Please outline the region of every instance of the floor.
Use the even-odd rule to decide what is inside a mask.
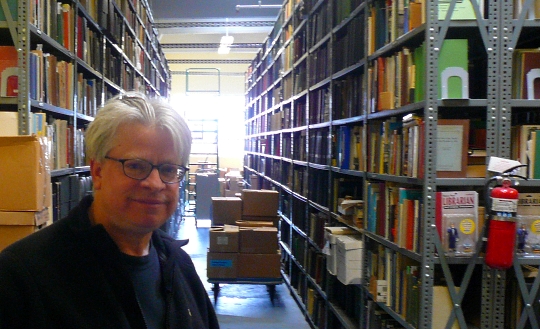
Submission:
[[[298,329],[309,329],[310,327],[295,301],[289,292],[287,287],[284,283],[276,286],[276,293],[272,304],[266,285],[230,284],[221,284],[219,294],[214,306],[222,329],[287,329],[291,328]],[[207,282],[206,271],[206,255],[208,244],[209,221],[198,221],[196,226],[194,218],[188,216],[180,225],[178,232],[178,239],[189,239],[190,241],[184,248],[190,255],[200,276],[208,291],[210,298],[214,300],[213,284]]]

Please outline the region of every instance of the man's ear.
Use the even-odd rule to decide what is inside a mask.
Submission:
[[[92,182],[94,190],[99,190],[101,185],[102,178],[101,173],[102,175],[102,162],[96,161],[95,159],[91,159],[93,160],[90,160],[90,171],[92,178]]]

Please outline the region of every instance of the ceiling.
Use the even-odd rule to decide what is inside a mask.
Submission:
[[[167,1],[159,0],[149,0],[153,13],[155,23],[160,35],[160,40],[173,75],[182,75],[188,67],[202,66],[210,68],[217,67],[227,74],[238,74],[243,76],[249,64],[273,27],[283,0],[171,0]],[[221,38],[224,34],[235,37],[229,54],[223,55],[217,52]]]

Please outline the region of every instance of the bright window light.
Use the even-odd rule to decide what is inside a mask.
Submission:
[[[230,47],[229,46],[221,45],[220,46],[218,49],[218,54],[229,54],[230,50]]]

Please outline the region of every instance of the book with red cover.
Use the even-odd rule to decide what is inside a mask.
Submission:
[[[18,80],[15,78],[18,76],[13,74],[18,66],[18,54],[16,48],[13,46],[0,46],[0,74],[2,77],[2,81],[0,86],[1,90],[1,96],[5,97],[7,96],[16,97],[18,94]]]
[[[414,235],[420,233],[415,226],[415,207],[414,200],[422,201],[423,195],[423,191],[420,189],[415,189],[402,187],[399,191],[399,213],[398,236],[398,245],[409,250],[413,250],[414,246]]]

